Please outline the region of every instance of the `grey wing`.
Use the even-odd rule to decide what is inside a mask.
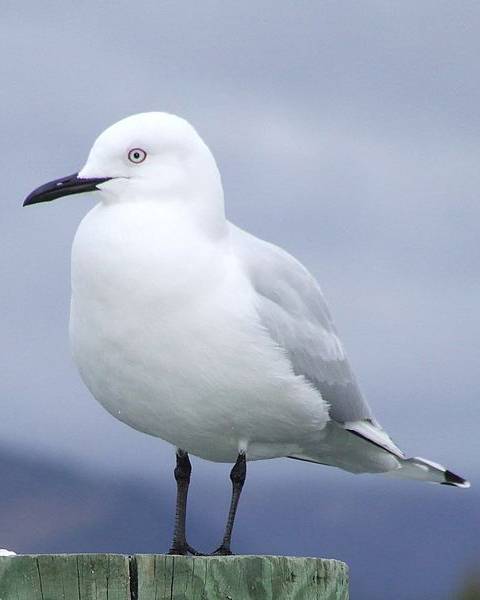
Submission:
[[[317,388],[330,406],[330,416],[335,422],[343,423],[373,418],[371,411],[359,388],[333,324],[331,316],[320,288],[313,276],[293,257],[281,249],[232,226],[232,237],[235,249],[247,270],[257,295],[257,309],[262,323],[276,343],[286,351],[295,374],[302,376]]]

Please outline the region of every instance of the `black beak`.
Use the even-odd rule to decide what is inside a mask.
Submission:
[[[112,178],[78,178],[78,174],[76,173],[47,183],[39,187],[29,194],[22,205],[27,206],[33,204],[43,202],[50,201],[63,196],[82,193],[97,190],[97,185],[106,182]]]

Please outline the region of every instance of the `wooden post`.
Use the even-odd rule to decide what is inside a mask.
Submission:
[[[334,560],[269,556],[197,557],[153,555],[80,554],[76,555],[24,555],[9,557],[0,557],[0,600],[315,600],[348,600],[348,572],[346,564]]]

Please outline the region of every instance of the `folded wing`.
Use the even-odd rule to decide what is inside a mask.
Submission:
[[[337,466],[353,472],[388,472],[394,476],[440,483],[460,487],[469,487],[469,482],[440,465],[422,458],[407,458],[376,421],[358,386],[336,331],[329,311],[319,285],[307,270],[295,259],[281,248],[263,241],[234,227],[232,233],[236,252],[244,264],[257,295],[257,309],[262,323],[272,338],[286,353],[296,374],[303,377],[319,390],[323,398],[330,405],[329,412],[332,421],[327,424],[327,437],[320,447],[306,448],[304,453],[296,454],[293,458]]]
[[[353,422],[373,418],[372,413],[358,386],[336,331],[324,297],[316,280],[296,259],[280,248],[257,238],[233,226],[232,234],[237,251],[244,263],[257,294],[257,309],[262,323],[273,339],[288,355],[295,374],[302,376],[319,390],[323,398],[330,406],[330,417],[340,423]]]

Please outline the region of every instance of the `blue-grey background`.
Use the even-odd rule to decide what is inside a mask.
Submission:
[[[287,460],[252,464],[235,534],[237,551],[332,556],[350,562],[353,599],[447,599],[480,564],[479,515],[479,361],[480,93],[478,59],[480,52],[480,6],[477,2],[413,1],[217,1],[17,2],[3,0],[0,21],[0,116],[2,148],[0,229],[1,477],[0,545],[20,551],[164,551],[168,546],[174,497],[172,448],[118,423],[97,405],[79,380],[68,350],[69,248],[79,220],[94,203],[93,197],[73,197],[22,210],[21,200],[34,186],[80,169],[95,137],[107,126],[128,114],[155,109],[175,112],[191,120],[214,152],[223,176],[228,215],[234,222],[292,252],[319,278],[363,389],[382,423],[405,452],[433,459],[472,479],[473,489],[468,491],[370,476],[357,476]],[[220,537],[229,492],[228,467],[196,460],[190,512],[192,543],[213,547]]]

